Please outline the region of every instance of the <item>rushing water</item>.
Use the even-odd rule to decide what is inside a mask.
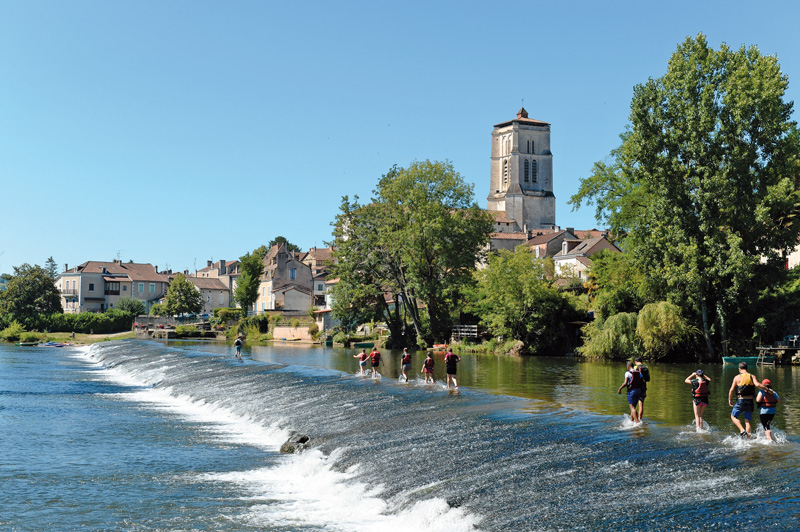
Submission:
[[[449,392],[443,387],[441,355],[437,359],[437,383],[430,387],[415,371],[410,383],[399,382],[397,353],[390,353],[379,380],[358,377],[354,351],[281,345],[245,350],[243,362],[232,358],[230,347],[218,344],[133,342],[98,344],[89,348],[0,348],[0,530],[260,531],[381,531],[718,530],[745,527],[782,531],[800,529],[800,459],[797,452],[800,421],[793,402],[797,376],[791,368],[758,368],[757,375],[770,378],[783,399],[776,421],[778,443],[738,440],[730,422],[726,396],[735,368],[703,367],[713,380],[708,432],[694,432],[689,387],[682,381],[696,366],[652,366],[644,424],[636,428],[625,421],[626,399],[616,394],[624,369],[618,364],[587,363],[569,359],[511,359],[503,357],[465,356],[459,368],[460,393]],[[292,430],[311,436],[312,449],[297,455],[280,455],[278,448]],[[419,354],[414,366],[418,372],[423,355]]]

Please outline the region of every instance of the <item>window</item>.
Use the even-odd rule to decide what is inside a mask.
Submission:
[[[92,292],[94,291],[94,285],[93,283],[89,283],[89,291]]]
[[[529,161],[525,159],[524,164],[524,173],[523,171],[524,178],[524,182],[529,182],[529,174],[530,168]]]
[[[322,284],[318,284],[317,289],[318,291],[322,291],[324,290],[324,286]]]
[[[155,293],[155,283],[150,283],[149,288],[149,292],[151,293]]]
[[[74,291],[76,288],[76,280],[73,280],[72,283],[72,287]]]
[[[143,293],[144,291],[144,283],[138,283],[138,291],[139,293]]]
[[[531,180],[534,184],[535,183],[537,182],[538,174],[538,165],[536,160],[532,160],[531,176]]]
[[[290,279],[294,280],[296,277],[296,269],[290,269]]]
[[[127,287],[128,286],[124,285],[122,286],[122,290],[126,292],[127,291]]]
[[[506,159],[503,163],[503,181],[504,189],[507,188],[508,184],[508,162]]]

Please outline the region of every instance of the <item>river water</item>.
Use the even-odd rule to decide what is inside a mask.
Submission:
[[[695,432],[688,386],[682,381],[696,366],[652,365],[644,425],[635,427],[625,420],[626,402],[616,391],[625,373],[622,365],[562,359],[524,359],[466,355],[459,367],[459,393],[443,387],[441,355],[437,355],[437,384],[425,385],[418,373],[424,354],[415,354],[415,371],[409,383],[398,381],[399,354],[389,352],[379,380],[359,377],[353,350],[311,348],[288,344],[245,349],[242,362],[235,359],[230,346],[209,343],[121,341],[80,348],[20,348],[0,345],[0,531],[91,530],[158,531],[395,531],[718,530],[751,527],[767,530],[800,530],[800,412],[794,407],[799,373],[791,368],[758,368],[756,375],[770,378],[784,402],[774,423],[778,441],[739,440],[730,421],[726,395],[736,368],[702,367],[712,378],[712,402],[706,416],[710,431]],[[292,430],[310,436],[312,449],[293,456],[277,452]]]

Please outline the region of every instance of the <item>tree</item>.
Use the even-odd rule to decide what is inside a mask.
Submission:
[[[795,246],[799,232],[800,194],[797,189],[799,177],[800,139],[796,123],[791,120],[793,104],[783,100],[788,83],[775,57],[761,55],[756,47],[733,50],[723,44],[717,52],[709,47],[703,34],[685,40],[671,57],[666,75],[634,87],[629,129],[621,135],[622,144],[611,153],[611,162],[596,163],[591,176],[581,182],[580,191],[570,200],[573,205],[596,202],[598,219],[608,223],[635,263],[666,298],[701,325],[709,357],[717,358],[717,346],[728,349],[732,322],[747,316],[747,308],[761,289],[781,279],[777,273],[788,250]],[[751,327],[742,327],[749,337]]]
[[[164,304],[156,303],[151,305],[150,309],[149,314],[155,316],[165,316],[169,314],[166,309]]]
[[[565,295],[560,292],[547,277],[545,261],[535,257],[530,248],[521,248],[514,252],[504,250],[488,256],[487,267],[476,272],[478,282],[472,307],[475,313],[481,317],[481,322],[495,334],[522,341],[529,352],[536,353],[552,352],[564,343],[567,334],[566,323],[577,319],[580,315]]]
[[[46,261],[44,269],[46,270],[50,277],[54,280],[58,277],[58,267],[55,261],[51,255]]]
[[[202,296],[196,288],[182,273],[178,273],[170,283],[166,294],[165,309],[169,315],[174,315],[188,313],[195,313],[200,312],[203,308],[203,301]]]
[[[36,326],[36,321],[39,315],[63,312],[60,295],[48,271],[39,265],[31,266],[26,263],[18,267],[14,267],[14,273],[8,282],[6,291],[0,292],[0,310],[10,315],[13,320],[17,320],[30,330]]]
[[[350,299],[337,302],[342,307],[354,308],[353,301],[371,301],[376,311],[385,315],[383,292],[394,294],[393,326],[398,329],[400,320],[409,319],[414,329],[414,335],[429,344],[449,338],[452,313],[460,310],[464,289],[474,282],[472,274],[485,249],[492,228],[491,215],[474,204],[472,185],[467,184],[448,162],[413,162],[408,168],[392,168],[379,182],[370,205],[364,206],[344,200],[335,224],[337,264],[333,266],[332,277],[338,277],[345,282],[339,290],[346,293]],[[369,288],[359,289],[359,283]]]
[[[240,258],[240,274],[234,294],[234,299],[241,308],[245,315],[256,301],[258,297],[258,289],[263,271],[264,266],[262,261],[263,257],[256,253],[252,254],[248,253]]]
[[[267,250],[275,245],[285,244],[286,248],[288,252],[301,251],[299,247],[289,242],[284,236],[279,236],[274,239],[270,241],[268,247],[267,245]]]
[[[127,312],[134,316],[137,316],[145,314],[145,306],[142,301],[131,297],[123,297],[116,301],[115,308],[120,311]]]

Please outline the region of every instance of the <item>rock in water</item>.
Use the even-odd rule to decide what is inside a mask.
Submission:
[[[289,438],[281,447],[279,452],[286,454],[291,454],[305,450],[309,445],[310,440],[308,436],[295,433],[291,433]]]

